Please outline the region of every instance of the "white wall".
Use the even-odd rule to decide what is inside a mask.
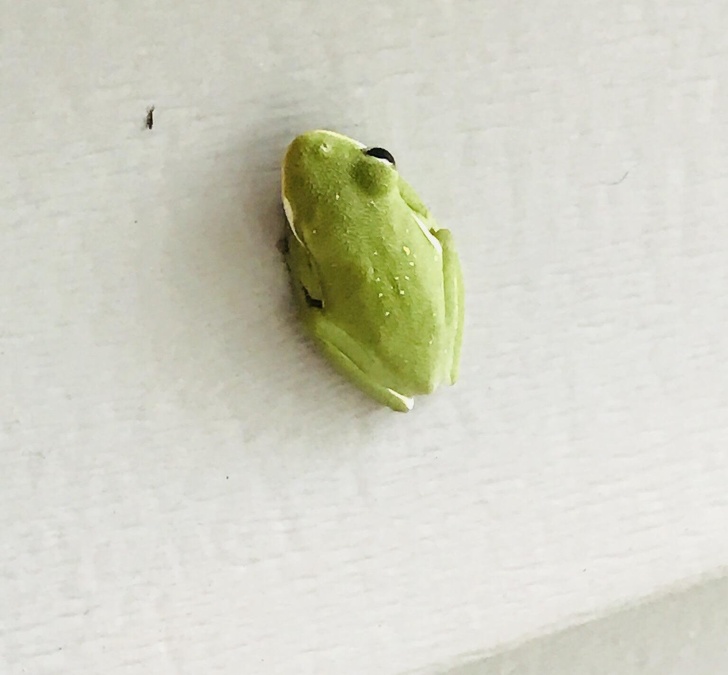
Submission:
[[[702,675],[722,675],[728,671],[728,580],[722,579],[669,595],[553,635],[548,635],[492,657],[447,670],[447,675],[541,675],[545,673],[564,675]]]
[[[3,674],[92,673],[394,673],[461,661],[712,572],[728,563],[728,292],[728,111],[725,2],[575,0],[463,2],[193,2],[134,0],[0,2],[0,668]],[[299,334],[276,241],[282,228],[278,194],[279,158],[293,134],[322,125],[392,149],[402,171],[457,239],[464,265],[468,303],[462,379],[402,416],[379,409],[331,371]],[[147,106],[156,105],[154,129],[144,129]]]

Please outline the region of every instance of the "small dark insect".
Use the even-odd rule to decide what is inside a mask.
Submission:
[[[152,105],[152,106],[148,108],[146,118],[146,127],[151,130],[153,127],[154,122],[153,115],[155,108],[156,107]]]

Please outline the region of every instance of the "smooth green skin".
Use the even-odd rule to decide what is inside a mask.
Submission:
[[[439,228],[424,204],[391,164],[365,154],[362,144],[334,132],[318,130],[299,135],[288,147],[282,166],[282,196],[289,227],[286,234],[286,261],[291,273],[295,295],[304,326],[335,366],[371,397],[399,412],[412,409],[414,395],[429,394],[441,383],[453,384],[457,378],[462,334],[464,297],[460,265],[449,231]]]

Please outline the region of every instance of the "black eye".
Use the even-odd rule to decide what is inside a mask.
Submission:
[[[393,166],[396,166],[395,160],[392,154],[387,150],[383,148],[379,147],[367,148],[369,149],[364,150],[364,154],[378,159],[383,160],[389,163]]]

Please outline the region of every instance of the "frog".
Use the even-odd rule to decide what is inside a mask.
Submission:
[[[283,249],[297,311],[304,330],[334,367],[373,400],[399,413],[413,410],[415,396],[432,394],[441,384],[452,385],[458,380],[464,321],[464,290],[462,269],[450,230],[442,229],[412,186],[401,177],[393,155],[383,147],[366,145],[336,131],[317,129],[298,134],[287,146],[281,168],[281,195],[286,224]]]

